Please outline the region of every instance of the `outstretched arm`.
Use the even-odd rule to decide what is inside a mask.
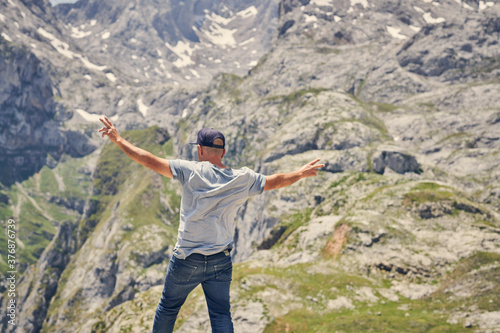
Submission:
[[[268,176],[266,176],[266,183],[263,191],[270,190],[285,187],[291,185],[301,179],[307,177],[316,176],[319,168],[323,168],[326,164],[315,164],[321,160],[319,158],[306,164],[300,168],[294,171],[287,173],[280,173]]]
[[[106,116],[104,119],[99,119],[105,126],[98,131],[102,133],[102,137],[106,136],[133,160],[169,178],[173,178],[173,176],[168,160],[156,156],[147,151],[133,145],[120,136],[114,126]]]

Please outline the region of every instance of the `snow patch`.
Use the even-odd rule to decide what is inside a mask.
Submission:
[[[314,4],[318,6],[330,6],[332,5],[332,1],[330,0],[312,0],[310,3]]]
[[[256,16],[258,13],[258,11],[256,7],[255,6],[251,6],[244,10],[239,12],[235,15],[242,17],[240,18],[247,18],[252,16]]]
[[[71,59],[75,58],[77,54],[69,50],[69,46],[67,43],[63,42],[58,39],[53,35],[42,28],[39,28],[37,31],[38,33],[50,41],[52,46],[61,54],[66,57],[70,59]]]
[[[421,28],[414,26],[410,25],[409,28],[416,32],[418,32],[422,29]]]
[[[93,70],[102,71],[106,69],[108,67],[104,65],[102,66],[96,65],[92,63],[86,59],[81,56],[80,54],[76,54],[75,57],[79,58],[86,67]]]
[[[80,109],[76,109],[75,111],[85,120],[91,122],[95,122],[100,123],[100,122],[99,118],[103,118],[104,116],[105,115],[92,114],[87,112],[87,111]],[[119,115],[114,115],[116,116],[109,117],[110,120],[115,121],[119,119]]]
[[[421,13],[425,13],[425,12],[422,8],[415,6],[412,7],[418,12]]]
[[[117,104],[118,107],[120,107],[124,105],[124,101],[122,98]]]
[[[399,28],[392,27],[390,26],[386,26],[387,30],[392,37],[398,39],[406,39],[407,37],[407,36],[400,34],[401,29]]]
[[[105,75],[108,79],[109,80],[114,83],[114,81],[115,83],[117,79],[116,76],[112,73],[106,73]]]
[[[92,80],[92,77],[90,75],[86,74],[85,76],[84,74],[84,78],[88,80],[88,81]]]
[[[252,37],[243,42],[239,43],[239,46],[243,46],[254,41],[255,39],[256,38]]]
[[[85,32],[80,30],[76,27],[71,27],[72,31],[71,36],[76,39],[78,39],[86,37],[92,34],[92,32],[90,31]]]
[[[426,13],[422,15],[424,16],[423,17],[426,22],[426,23],[431,24],[437,24],[442,23],[446,21],[443,17],[433,18],[431,14],[432,13]]]
[[[463,8],[470,10],[474,10],[475,9],[466,3],[463,3]]]
[[[214,22],[223,25],[227,25],[235,19],[235,17],[229,18],[225,18],[214,13],[211,13],[208,18]]]
[[[172,47],[169,43],[165,43],[166,47],[170,49],[173,53],[179,57],[173,64],[177,67],[179,67],[179,68],[188,66],[194,64],[194,62],[191,58],[191,54],[192,55],[195,48],[191,48],[189,44],[182,41],[179,41],[175,47]]]
[[[137,102],[137,106],[140,113],[145,117],[146,117],[148,111],[148,107],[143,103],[142,99],[138,99]]]
[[[5,22],[5,16],[4,15],[0,13],[0,21]]]
[[[97,20],[93,19],[95,20],[91,20],[90,23],[91,26],[95,26],[97,22]]]
[[[251,61],[248,65],[249,67],[253,67],[257,65],[258,63],[258,61]]]
[[[101,36],[101,40],[102,39],[104,40],[109,38],[111,34],[109,31],[104,32]]]
[[[51,44],[59,53],[68,58],[72,59],[76,58],[81,60],[84,65],[88,68],[94,70],[102,71],[106,69],[106,66],[99,66],[92,63],[86,59],[81,55],[73,52],[69,50],[69,46],[67,43],[63,42],[58,39],[53,35],[42,28],[38,28],[37,32],[44,37],[49,40]]]
[[[192,69],[190,69],[190,72],[197,78],[201,78],[201,77],[196,70]]]
[[[228,25],[235,17],[227,19],[213,13],[208,17],[211,21],[211,23],[207,29],[203,29],[203,32],[197,29],[195,30],[204,35],[212,44],[220,46],[224,48],[228,46],[236,47],[236,42],[234,37],[234,33],[238,30],[236,29],[229,29],[222,27]]]
[[[315,22],[319,21],[318,20],[316,16],[312,16],[310,15],[304,14],[305,20],[306,23]]]
[[[479,11],[481,11],[493,6],[494,4],[494,2],[489,2],[479,1]]]
[[[339,22],[341,21],[341,17],[340,17],[336,15],[334,17],[334,21],[338,23]]]
[[[2,32],[1,35],[3,38],[9,42],[12,42],[12,40],[7,34]]]

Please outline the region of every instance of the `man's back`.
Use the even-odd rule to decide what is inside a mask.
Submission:
[[[175,256],[182,259],[193,253],[198,253],[206,255],[214,254],[233,247],[234,223],[237,211],[248,197],[262,193],[266,180],[264,176],[245,167],[240,169],[221,168],[209,162],[196,162],[180,160],[169,161],[173,176],[182,184],[183,188],[179,230],[177,243],[174,252]]]

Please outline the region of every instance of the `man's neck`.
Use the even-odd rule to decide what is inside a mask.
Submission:
[[[223,165],[222,161],[220,159],[216,159],[215,158],[211,159],[203,159],[199,161],[201,162],[206,161],[211,163],[212,164],[224,169],[227,168],[225,165]]]

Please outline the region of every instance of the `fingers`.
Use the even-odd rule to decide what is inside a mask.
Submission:
[[[110,127],[113,127],[113,125],[109,119],[105,116],[104,117],[106,121]]]
[[[314,168],[315,169],[317,169],[325,167],[325,164],[320,164],[316,165],[316,163],[320,161],[322,159],[318,158],[314,160],[307,164],[310,166]]]
[[[101,118],[98,119],[106,126],[106,128],[110,126]]]
[[[109,119],[105,116],[104,115],[104,119],[100,118],[98,119],[108,128],[112,128],[113,126],[113,125]]]
[[[309,163],[310,165],[314,165],[315,164],[319,161],[320,161],[320,158],[318,158],[314,160]]]

